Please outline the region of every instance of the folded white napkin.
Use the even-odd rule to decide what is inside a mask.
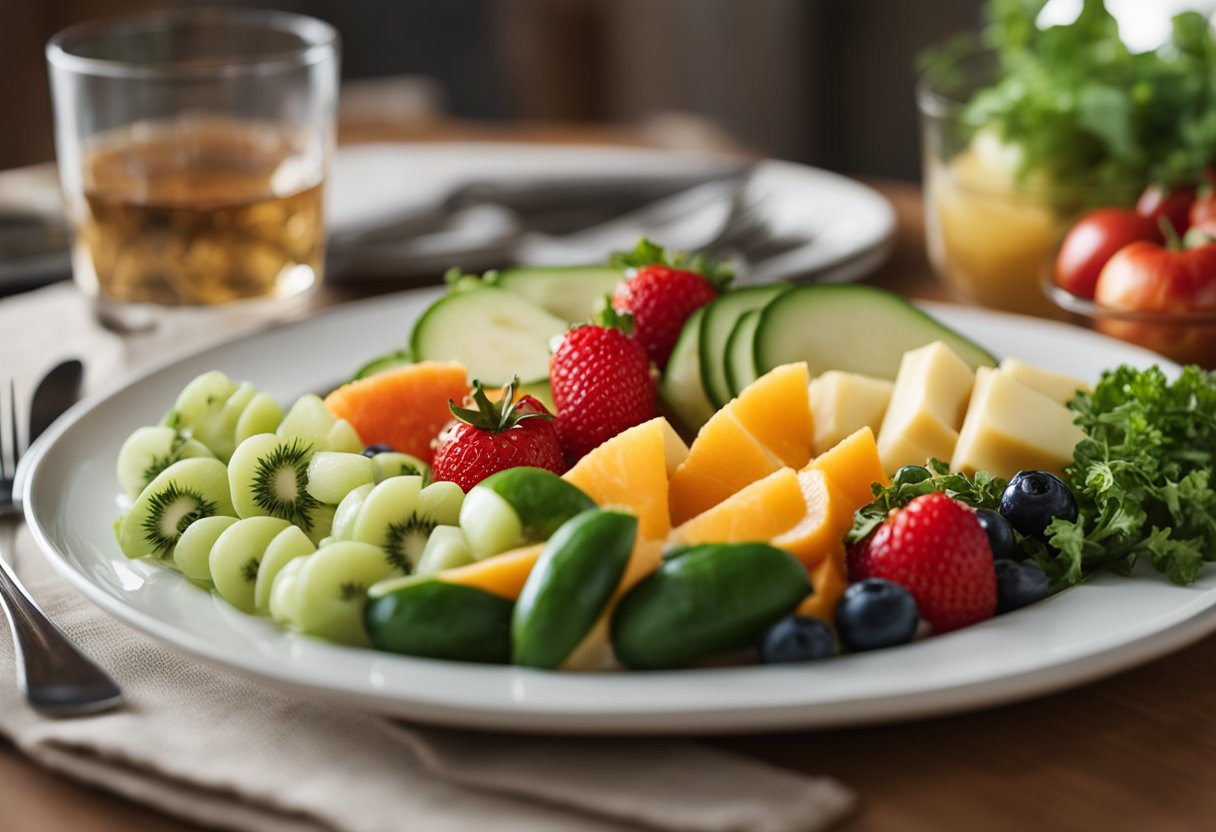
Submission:
[[[771,830],[775,832],[824,829],[853,809],[852,793],[829,778],[810,778],[699,744],[671,739],[551,738],[463,732],[404,723],[280,691],[180,655],[131,630],[94,608],[53,572],[23,527],[10,540],[0,535],[0,547],[16,559],[21,577],[44,610],[115,677],[126,693],[129,704],[116,712],[67,720],[46,719],[25,706],[12,679],[13,650],[6,629],[0,637],[0,732],[39,764],[177,816],[218,828],[279,831],[343,830],[377,832],[402,829],[459,830],[492,826],[499,830]],[[60,285],[0,302],[0,364],[24,391],[56,360],[76,354],[87,360],[86,385],[94,389],[145,363],[221,340],[250,325],[248,321],[217,327],[215,318],[181,319],[175,329],[124,340],[94,325],[84,300],[69,286]]]

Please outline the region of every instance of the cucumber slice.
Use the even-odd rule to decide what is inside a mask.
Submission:
[[[685,323],[663,375],[659,390],[660,398],[683,428],[692,435],[715,413],[715,408],[709,400],[702,385],[699,346],[705,307],[696,310]]]
[[[373,646],[380,650],[438,659],[472,662],[505,663],[510,661],[512,602],[479,589],[430,579],[405,583],[379,596],[373,596],[365,615],[365,624]]]
[[[724,359],[728,339],[738,321],[746,312],[763,307],[776,297],[789,290],[790,286],[783,284],[769,284],[730,291],[722,294],[705,307],[699,344],[700,366],[702,385],[709,400],[715,409],[725,406],[732,397],[726,373]]]
[[[738,396],[746,386],[758,378],[754,360],[754,347],[755,333],[760,320],[761,310],[753,309],[741,316],[728,338],[725,354],[723,358],[726,377],[732,398]]]
[[[526,384],[547,380],[549,369],[549,344],[553,338],[565,332],[569,322],[548,312],[513,292],[491,286],[480,285],[445,295],[429,307],[415,325],[411,339],[411,351],[417,360],[459,361],[468,369],[469,376],[480,381],[487,387],[504,386],[517,376]]]
[[[371,376],[383,371],[412,363],[412,357],[408,350],[397,350],[378,357],[370,361],[359,368],[350,381],[357,381]]]
[[[797,287],[764,308],[755,336],[756,371],[762,374],[782,364],[806,360],[812,378],[830,369],[894,380],[904,353],[940,339],[973,368],[997,365],[997,359],[985,349],[949,328],[896,294],[870,286],[854,284],[842,285],[818,284]]]
[[[493,285],[517,294],[550,313],[569,322],[579,322],[589,319],[603,303],[606,295],[610,295],[625,278],[621,270],[606,266],[583,266],[573,267],[560,266],[556,267],[526,267],[507,269],[497,273]]]
[[[635,515],[610,510],[592,509],[576,516],[561,526],[547,543],[525,583],[514,609],[511,628],[512,642],[512,659],[515,664],[544,669],[557,669],[574,650],[599,618],[613,596],[629,561],[638,526]]]

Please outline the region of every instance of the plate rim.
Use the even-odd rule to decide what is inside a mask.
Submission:
[[[749,707],[685,709],[674,723],[670,707],[648,712],[627,709],[608,713],[602,707],[593,712],[574,709],[555,712],[534,709],[532,702],[518,702],[477,707],[411,700],[388,702],[365,691],[308,678],[289,668],[259,664],[259,654],[234,655],[230,648],[175,626],[167,636],[164,621],[114,595],[75,566],[50,537],[32,497],[44,460],[60,438],[95,409],[152,376],[220,349],[237,349],[268,334],[308,328],[321,318],[355,317],[371,304],[422,305],[426,297],[442,292],[442,286],[367,299],[332,307],[315,316],[242,336],[232,341],[162,362],[115,380],[73,407],[29,450],[21,488],[27,523],[40,550],[58,573],[93,604],[116,619],[172,649],[268,683],[374,710],[441,724],[493,730],[524,730],[551,733],[618,733],[631,730],[652,734],[688,734],[711,729],[716,732],[759,732],[795,727],[805,729],[895,721],[987,707],[1073,687],[1148,661],[1189,644],[1216,629],[1216,598],[1209,597],[1207,604],[1167,626],[1083,656],[1047,662],[1029,672],[1012,675],[999,674],[973,682],[861,700],[856,707],[833,705],[826,714],[807,713],[807,705]],[[1054,328],[1065,324],[952,304],[924,303],[926,309],[997,317]],[[607,678],[635,680],[644,675],[657,675],[767,672],[763,668],[741,667],[724,670],[669,671],[662,674],[598,674]],[[435,661],[366,651],[369,658],[435,665]],[[1176,371],[1177,366],[1143,349],[1140,357]],[[516,668],[491,668],[498,673],[538,673]],[[1103,336],[1077,330],[1073,333],[1109,341]]]

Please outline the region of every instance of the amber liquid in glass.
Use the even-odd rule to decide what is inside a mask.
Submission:
[[[139,124],[102,137],[87,153],[84,164],[84,203],[76,237],[73,264],[82,287],[114,301],[168,305],[210,305],[250,299],[299,295],[315,286],[320,280],[324,251],[321,163],[311,162],[298,130],[278,124],[215,118]]]

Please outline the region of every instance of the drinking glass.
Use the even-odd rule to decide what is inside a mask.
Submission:
[[[75,283],[91,298],[102,323],[124,332],[153,327],[164,307],[221,305],[281,309],[307,298],[322,280],[325,245],[323,186],[334,143],[340,41],[334,29],[322,21],[290,13],[228,9],[171,11],[76,26],[59,33],[47,45],[60,176],[74,237],[72,260]]]

